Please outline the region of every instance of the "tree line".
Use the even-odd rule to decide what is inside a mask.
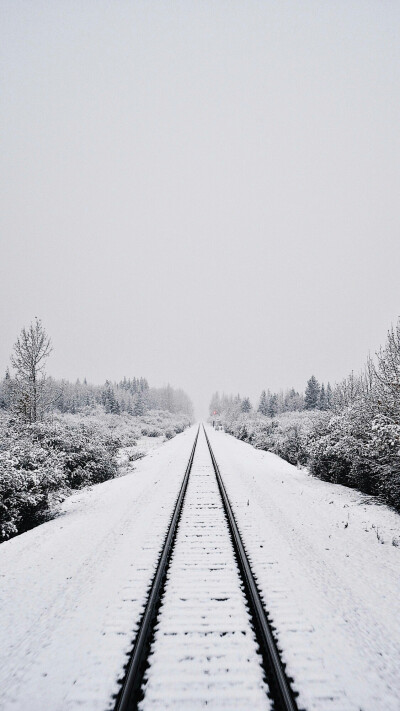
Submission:
[[[46,362],[53,349],[51,341],[40,319],[35,319],[28,329],[23,328],[13,348],[11,359],[12,373],[8,368],[0,386],[0,408],[10,411],[23,421],[33,423],[42,420],[47,412],[76,413],[100,405],[108,413],[118,414],[125,413],[135,416],[141,416],[152,410],[163,410],[173,413],[182,413],[192,416],[193,410],[192,403],[184,391],[167,386],[160,388],[150,387],[148,381],[142,377],[124,378],[119,383],[108,380],[102,385],[89,384],[86,379],[72,383],[65,380],[56,380],[47,376],[45,370]]]
[[[262,415],[272,418],[284,412],[289,412],[307,410],[330,410],[333,406],[333,391],[329,382],[325,388],[324,383],[320,384],[313,374],[307,382],[304,394],[297,391],[293,388],[275,393],[264,389],[261,393],[256,411]],[[219,415],[230,407],[238,408],[240,412],[247,413],[251,412],[253,408],[249,397],[222,395],[217,392],[212,395],[209,407],[209,415]]]

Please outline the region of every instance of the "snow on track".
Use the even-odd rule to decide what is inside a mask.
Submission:
[[[64,502],[62,516],[0,545],[0,626],[2,638],[0,649],[0,707],[2,711],[42,711],[99,710],[115,707],[112,697],[118,690],[118,685],[144,605],[197,429],[191,428],[136,463],[133,473],[77,493]]]
[[[257,643],[251,626],[223,507],[204,434],[201,429],[184,503],[151,652],[144,699],[138,707],[144,711],[153,711],[171,708],[185,711],[206,708],[211,710],[238,709],[244,711],[271,708],[263,678],[262,660],[257,651]]]
[[[276,627],[276,634],[289,675],[295,679],[294,688],[299,691],[298,706],[312,711],[398,711],[400,694],[400,548],[391,545],[392,540],[400,540],[400,517],[386,507],[367,503],[364,496],[348,489],[316,480],[271,454],[259,451],[223,433],[207,428],[208,433],[249,558],[267,609]]]

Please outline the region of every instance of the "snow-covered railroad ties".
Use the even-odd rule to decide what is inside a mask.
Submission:
[[[297,711],[296,699],[285,671],[245,550],[210,441],[204,428],[198,429],[141,621],[116,702],[115,711],[178,709],[193,710],[206,707],[218,711],[223,709]]]

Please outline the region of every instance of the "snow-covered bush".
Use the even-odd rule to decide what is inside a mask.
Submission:
[[[225,430],[239,439],[250,443],[257,448],[272,452],[294,465],[307,465],[312,474],[323,480],[356,488],[365,493],[378,496],[400,511],[400,426],[387,416],[374,414],[374,410],[366,406],[365,401],[359,397],[351,404],[333,411],[306,410],[280,413],[277,417],[272,418],[253,412],[247,413],[231,411],[220,415],[222,425]]]
[[[120,442],[109,435],[105,436],[92,427],[81,424],[73,424],[64,422],[61,417],[54,421],[24,425],[19,424],[4,415],[1,420],[0,451],[0,541],[16,534],[25,531],[49,517],[52,506],[72,489],[99,482],[114,477],[117,472],[116,453]]]
[[[357,405],[351,406],[336,414],[328,421],[325,431],[310,444],[309,463],[311,473],[325,480],[356,488],[368,494],[377,495],[400,511],[400,426],[382,415],[369,419],[360,401]]]
[[[62,456],[56,451],[49,453],[47,449],[32,439],[31,433],[9,427],[6,422],[6,429],[2,429],[0,459],[0,542],[20,532],[27,530],[46,518],[50,505],[56,494],[63,486],[64,477]]]
[[[316,432],[320,430],[327,418],[326,412],[305,410],[301,411],[287,412],[280,415],[276,423],[273,440],[269,449],[276,454],[292,464],[296,465],[298,464],[303,465],[307,463],[309,455],[310,444]]]
[[[74,414],[70,413],[60,416],[55,416],[55,421],[63,421],[77,427],[82,424],[89,428],[95,430],[104,438],[110,437],[119,442],[120,447],[126,447],[135,445],[137,440],[141,435],[141,429],[140,424],[141,418],[132,416],[126,413],[119,414],[107,413],[102,406],[86,409],[82,412]]]
[[[239,439],[250,443],[257,448],[272,452],[277,454],[287,461],[293,464],[305,464],[308,458],[309,446],[317,427],[328,418],[327,413],[319,411],[295,411],[291,412],[285,412],[274,418],[267,417],[258,413],[239,413],[235,419],[231,412],[226,419],[222,414],[222,424],[225,430]]]
[[[191,420],[189,416],[181,413],[177,415],[168,411],[156,410],[151,413],[144,415],[137,419],[141,429],[142,436],[153,437],[157,437],[166,436],[167,431],[171,433],[172,437],[179,433],[183,432],[191,423]]]
[[[102,406],[97,406],[93,408],[86,408],[82,412],[74,414],[70,413],[63,415],[61,419],[66,422],[76,425],[81,423],[94,428],[105,437],[110,436],[119,440],[121,447],[127,447],[134,446],[140,437],[162,437],[166,430],[170,430],[175,434],[182,432],[192,423],[188,415],[182,414],[175,414],[167,411],[155,410],[140,416],[133,416],[125,412],[118,414],[106,412]],[[60,416],[55,416],[56,421],[60,420]]]
[[[386,501],[400,511],[400,425],[391,421],[386,416],[381,416],[374,419],[371,430],[370,444],[370,448],[374,454],[374,466],[378,492]]]
[[[150,425],[148,426],[143,426],[141,430],[142,435],[149,437],[161,437],[163,433],[161,429]]]
[[[332,416],[327,422],[325,428],[314,436],[310,443],[309,454],[310,472],[322,479],[359,488],[368,493],[373,493],[373,476],[368,449],[368,434],[362,413],[358,407],[350,406]]]
[[[134,447],[143,433],[150,437],[173,437],[191,424],[188,415],[178,415],[164,411],[153,411],[149,414],[137,417],[124,413],[119,415],[105,412],[104,407],[98,406],[77,414],[70,413],[53,415],[51,419],[29,425],[19,423],[4,412],[0,415],[0,541],[30,528],[49,517],[53,506],[72,490],[105,481],[116,476],[118,472],[117,453],[121,447]],[[128,454],[128,462],[145,456],[141,450]]]

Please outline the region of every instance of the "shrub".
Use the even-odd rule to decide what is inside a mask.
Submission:
[[[9,419],[3,417],[0,444],[0,540],[4,540],[15,534],[25,531],[48,518],[53,504],[65,496],[71,488],[79,488],[85,485],[100,482],[115,476],[117,471],[116,456],[119,441],[109,435],[105,436],[90,427],[67,424],[60,418],[52,423],[38,423],[22,427]]]
[[[379,494],[391,505],[400,511],[400,425],[392,421],[387,417],[381,416],[374,419],[372,424],[370,442],[370,450],[374,455],[374,470]]]
[[[162,411],[156,411],[146,416],[134,417],[125,413],[121,415],[106,413],[101,406],[76,414],[57,415],[50,421],[28,425],[20,425],[7,414],[0,412],[0,541],[27,530],[49,517],[53,506],[73,489],[105,481],[116,476],[118,469],[116,456],[119,448],[136,445],[138,437],[142,434],[152,437],[161,437],[165,431],[167,438],[185,429],[191,423],[187,415],[176,415]],[[129,456],[130,461],[143,457],[145,453],[139,451]]]
[[[0,452],[0,540],[4,540],[17,533],[25,531],[46,519],[50,506],[51,495],[60,490],[63,484],[62,458],[55,453],[50,458],[47,451],[39,445],[32,443],[28,438],[24,438],[19,442],[14,442],[8,451]]]
[[[369,495],[377,495],[400,512],[400,425],[387,416],[375,415],[362,401],[356,399],[353,403],[336,411],[300,411],[286,412],[273,419],[260,414],[228,413],[221,418],[225,429],[239,439],[252,443],[254,447],[273,452],[294,465],[307,465],[313,475],[323,480],[356,488]]]

